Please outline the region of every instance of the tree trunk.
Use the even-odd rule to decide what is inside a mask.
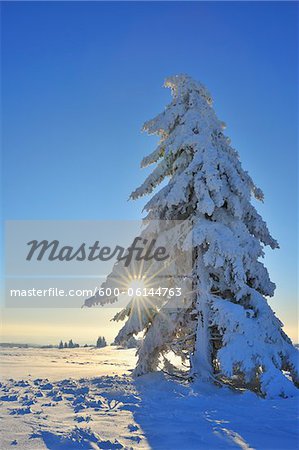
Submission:
[[[209,381],[211,378],[213,370],[211,360],[211,346],[209,321],[210,301],[210,285],[209,278],[206,267],[204,265],[202,255],[198,254],[197,261],[197,275],[196,273],[197,286],[195,287],[197,295],[196,308],[198,314],[194,351],[191,357],[191,377],[198,378],[204,381]]]

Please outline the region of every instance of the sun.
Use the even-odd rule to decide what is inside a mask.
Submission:
[[[146,284],[145,277],[133,277],[129,282],[127,286],[127,290],[129,298],[130,297],[143,297],[147,286]]]

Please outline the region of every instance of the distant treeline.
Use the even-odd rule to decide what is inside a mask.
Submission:
[[[61,349],[66,348],[78,348],[81,346],[80,345],[76,343],[71,339],[67,342],[63,342],[62,339],[58,345],[54,345],[48,344],[49,345],[44,345],[25,343],[0,343],[0,347],[5,348],[45,348],[43,349],[52,348],[57,348]],[[95,344],[85,344],[80,347],[82,347],[86,348],[87,347],[91,347],[102,348],[107,346],[108,345],[106,340],[104,336],[99,336]]]
[[[79,346],[80,345],[76,343],[75,344],[71,338],[68,343],[66,342],[63,343],[62,340],[60,342],[58,346],[59,349],[66,348],[78,348]]]
[[[71,338],[69,341],[70,342],[64,342],[61,340],[58,346],[59,349],[68,348],[76,348],[80,347],[80,345],[76,343],[75,344]],[[104,336],[101,336],[97,339],[95,347],[100,348],[107,346],[107,344],[106,340]],[[82,347],[94,347],[94,345],[88,345],[86,344]]]

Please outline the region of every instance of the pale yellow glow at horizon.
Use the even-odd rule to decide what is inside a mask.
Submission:
[[[5,342],[43,344],[49,344],[53,345],[58,344],[60,340],[67,341],[71,339],[81,345],[95,343],[99,335],[104,336],[108,342],[112,342],[122,324],[118,322],[112,322],[111,320],[116,313],[121,310],[118,308],[94,308],[74,309],[70,308],[50,309],[11,309],[1,309],[1,318],[0,341]]]
[[[72,308],[46,309],[23,309],[3,308],[1,311],[1,319],[0,342],[6,342],[25,343],[48,344],[57,344],[61,339],[65,341],[72,339],[81,345],[86,343],[90,344],[94,343],[99,335],[104,335],[109,342],[112,342],[123,324],[123,322],[115,322],[111,321],[112,317],[121,309],[109,307],[111,308],[80,308],[76,309]],[[294,343],[299,343],[298,330],[298,321],[297,306],[296,302],[289,300],[283,304],[280,302],[270,302],[271,307],[275,309],[277,317],[284,323],[284,330]]]

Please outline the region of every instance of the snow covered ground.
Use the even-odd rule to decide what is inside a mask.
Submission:
[[[132,380],[129,373],[135,363],[134,350],[121,350],[114,347],[109,347],[102,349],[87,348],[73,349],[1,349],[1,366],[0,405],[1,431],[0,450],[15,449],[41,450],[46,449],[163,449],[167,450],[240,449],[285,450],[299,448],[298,415],[298,399],[264,400],[249,392],[237,393],[225,388],[194,386],[186,386],[174,381],[169,381],[160,373],[148,375]]]

